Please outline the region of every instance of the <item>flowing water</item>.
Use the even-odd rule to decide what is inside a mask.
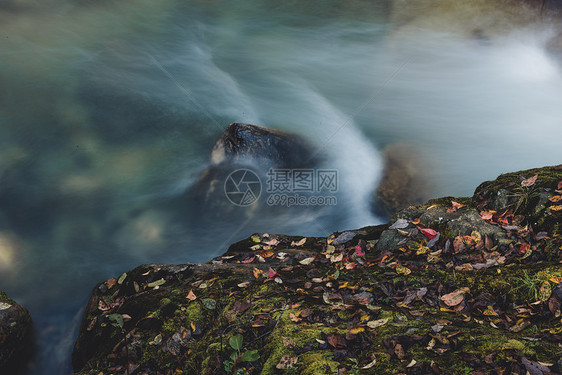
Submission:
[[[428,1],[325,1],[312,3],[264,1],[215,1],[131,0],[126,2],[53,0],[49,1],[13,0],[0,5],[0,288],[31,310],[38,336],[37,354],[26,374],[68,374],[70,355],[83,307],[94,284],[146,262],[203,262],[225,251],[229,243],[259,231],[325,235],[335,231],[383,222],[371,213],[371,197],[382,172],[381,148],[398,143],[409,145],[403,157],[415,159],[432,195],[470,195],[478,183],[504,172],[562,162],[560,142],[562,114],[562,74],[555,19],[531,8],[511,7],[500,1],[474,2],[459,8],[459,2],[435,1],[440,6],[428,7]],[[181,215],[205,217],[210,212],[196,212],[181,197],[208,166],[211,147],[230,122],[247,122],[290,131],[304,137],[323,158],[322,167],[338,170],[339,190],[336,207],[306,207],[296,213],[260,210],[260,217],[234,224],[217,218],[199,225]]]

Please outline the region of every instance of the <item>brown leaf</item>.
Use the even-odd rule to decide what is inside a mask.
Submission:
[[[296,363],[297,363],[298,359],[295,355],[289,354],[287,354],[282,356],[279,362],[276,366],[277,369],[284,370],[292,368]]]
[[[465,287],[463,287],[452,292],[444,295],[440,298],[446,305],[451,307],[454,306],[458,305],[462,302],[464,298],[464,294],[469,291],[469,289]]]
[[[405,352],[401,344],[396,344],[396,346],[394,348],[394,353],[398,359],[403,359],[405,356]]]
[[[294,339],[289,337],[282,337],[283,346],[286,347],[290,348],[294,348],[296,344],[295,343]]]
[[[546,301],[549,299],[552,292],[552,289],[549,281],[544,281],[541,286],[539,292],[539,299],[544,302],[545,301]]]
[[[118,281],[114,278],[111,278],[109,279],[105,282],[107,286],[108,289],[111,289],[117,282]]]
[[[336,334],[331,334],[327,336],[327,341],[332,347],[337,348],[343,348],[347,347],[346,341],[344,337],[340,335]]]
[[[538,177],[538,174],[535,175],[529,178],[522,181],[521,184],[522,187],[529,187],[534,185],[535,184]]]

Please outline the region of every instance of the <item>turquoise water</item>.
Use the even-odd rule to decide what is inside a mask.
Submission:
[[[424,0],[413,6],[398,1],[294,2],[158,1],[139,0],[124,2],[54,0],[40,3],[22,0],[0,5],[0,282],[0,287],[31,310],[38,334],[38,353],[27,374],[68,374],[70,355],[81,313],[93,285],[145,262],[202,262],[225,251],[230,243],[257,231],[326,235],[333,231],[383,222],[370,211],[371,194],[379,180],[382,164],[379,150],[397,143],[408,145],[404,159],[416,159],[422,177],[431,185],[427,195],[470,195],[478,183],[503,172],[561,163],[560,135],[562,80],[555,22],[532,13],[496,7],[494,1],[460,7],[427,7]],[[214,212],[194,212],[184,194],[209,165],[210,149],[230,122],[246,122],[287,130],[304,137],[323,158],[322,167],[339,171],[338,205],[331,207],[308,207],[295,211],[259,210],[259,216],[236,223],[217,219]]]

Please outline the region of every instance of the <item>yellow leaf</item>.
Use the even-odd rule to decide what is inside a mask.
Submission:
[[[552,290],[551,286],[549,281],[544,281],[539,291],[539,299],[544,302],[545,301],[547,301],[550,297]]]
[[[548,280],[556,284],[562,284],[562,277],[558,276],[553,276],[555,277],[552,277]]]
[[[409,268],[399,265],[397,265],[395,271],[399,274],[408,275],[412,272],[411,271]]]
[[[556,203],[562,200],[562,195],[556,195],[554,196],[550,198],[549,197],[549,201],[554,202],[552,203]]]
[[[350,329],[349,333],[354,334],[354,335],[365,331],[366,330],[362,327],[358,327]]]
[[[555,206],[551,206],[550,209],[552,211],[561,211],[562,209],[562,205],[557,205]]]

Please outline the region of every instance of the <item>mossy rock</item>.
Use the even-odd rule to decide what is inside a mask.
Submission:
[[[0,373],[14,373],[25,364],[33,350],[34,343],[33,340],[33,325],[30,313],[22,306],[7,296],[5,292],[0,291]]]
[[[562,179],[562,165],[531,169],[512,173],[502,174],[497,179],[483,183],[477,187],[473,196],[473,202],[481,208],[488,208],[498,211],[513,210],[514,214],[523,215],[527,219],[526,223],[532,225],[536,231],[561,232],[560,223],[562,216],[562,210],[557,209],[562,202],[552,202],[553,197],[560,195],[558,186]],[[530,186],[522,186],[522,181],[533,177],[537,176],[536,182]]]
[[[557,194],[558,170],[547,168],[500,176],[498,180],[481,185],[473,198],[446,197],[398,212],[389,224],[332,234],[328,238],[262,234],[257,233],[232,245],[225,254],[201,265],[144,265],[95,287],[86,311],[73,357],[74,368],[80,375],[105,373],[166,374],[327,374],[336,373],[393,374],[497,372],[518,373],[540,369],[554,373],[562,372],[558,345],[562,338],[562,237],[556,232],[559,221],[555,215],[550,216],[548,226],[539,224],[532,230],[536,212],[530,203],[522,208],[517,219],[512,211],[485,221],[483,213],[492,210],[493,198],[500,189],[511,189],[524,178],[538,174],[536,188],[552,197]],[[544,212],[550,212],[553,203],[550,199]]]

